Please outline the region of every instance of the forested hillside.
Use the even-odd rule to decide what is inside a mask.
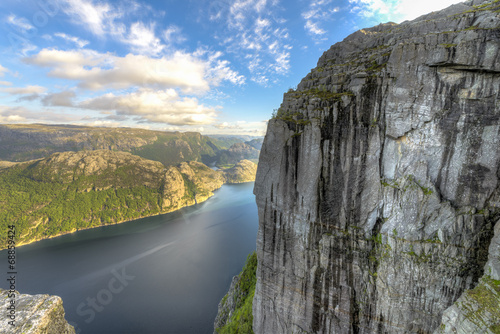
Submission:
[[[18,243],[24,243],[74,231],[172,211],[182,207],[206,200],[224,181],[223,172],[217,172],[198,162],[182,163],[178,166],[165,166],[159,162],[145,159],[128,153],[103,150],[57,153],[46,159],[24,163],[0,170],[0,201],[2,208],[0,212],[0,248],[5,248],[7,225],[15,224]]]

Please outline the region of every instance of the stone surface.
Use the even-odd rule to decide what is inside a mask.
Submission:
[[[9,291],[0,289],[0,306],[2,310],[0,314],[0,333],[21,334],[75,334],[73,326],[69,325],[64,317],[63,303],[60,297],[56,296],[42,295],[34,295],[20,294],[15,291],[16,309],[14,327],[8,322],[12,320],[7,317],[6,309],[10,304]]]
[[[227,293],[221,301],[218,306],[218,310],[216,318],[214,322],[214,334],[217,334],[217,329],[221,328],[229,322],[231,317],[233,313],[237,307],[237,297],[240,293],[238,290],[239,275],[235,275],[232,280],[230,287]]]
[[[287,92],[275,118],[270,121],[260,156],[255,188],[259,214],[257,287],[254,302],[254,332],[259,333],[431,333],[440,327],[444,312],[468,290],[472,291],[482,281],[486,263],[494,272],[498,258],[488,258],[488,251],[500,213],[500,111],[499,104],[500,66],[499,3],[475,1],[456,5],[398,25],[390,23],[358,31],[325,52],[314,69],[298,84],[297,89]]]

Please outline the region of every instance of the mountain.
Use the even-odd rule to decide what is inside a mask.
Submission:
[[[246,136],[204,136],[199,133],[191,132],[169,132],[127,128],[106,128],[63,125],[21,124],[5,124],[0,126],[0,168],[11,162],[22,162],[46,157],[57,152],[92,150],[105,150],[129,152],[140,157],[160,162],[165,165],[176,165],[182,162],[197,161],[212,165],[221,165],[234,164],[243,159],[258,159],[262,138],[252,139],[247,146],[244,141],[250,137]]]
[[[187,161],[213,161],[216,154],[220,149],[209,138],[193,132],[166,132],[127,128],[105,128],[64,125],[17,124],[0,125],[0,160],[15,161],[24,161],[47,157],[51,154],[57,152],[91,150],[101,150],[126,151],[145,158],[161,162],[165,165],[174,165]]]
[[[263,142],[263,138],[256,138],[258,139],[253,139],[249,141],[248,141],[244,143],[260,151],[262,147]]]
[[[32,162],[20,163],[12,167],[0,170],[0,201],[2,208],[0,215],[0,227],[2,231],[0,239],[0,248],[6,248],[7,226],[15,221],[18,245],[82,229],[90,228],[173,211],[182,207],[205,201],[223,184],[225,178],[222,172],[215,171],[200,162],[184,162],[176,166],[165,166],[159,162],[145,159],[125,152],[117,152],[106,150],[55,153],[49,157]]]
[[[286,93],[281,106],[269,124],[260,156],[255,187],[259,216],[255,296],[253,300],[253,332],[262,333],[500,333],[500,104],[500,15],[500,3],[474,0],[400,24],[389,23],[358,31],[325,52],[314,69],[293,89]],[[224,312],[239,312],[240,308]]]
[[[246,143],[237,143],[232,145],[229,149],[217,152],[217,166],[231,165],[236,163],[241,160],[246,159],[256,161],[258,160],[260,152],[261,151]]]
[[[234,183],[251,182],[255,180],[257,165],[247,160],[240,161],[232,168],[216,171],[199,162],[193,161],[180,163],[176,166],[166,166],[159,162],[142,158],[127,152],[118,152],[107,150],[53,153],[50,157],[22,163],[18,163],[0,170],[0,202],[2,206],[0,213],[0,249],[6,247],[8,225],[15,223],[18,236],[16,241],[19,245],[75,231],[169,212],[207,200],[223,183]]]
[[[254,141],[261,141],[262,143],[263,137],[250,136],[246,135],[207,135],[215,144],[224,149],[228,149],[231,145],[238,143],[246,143]]]
[[[231,168],[223,170],[224,175],[226,182],[231,184],[238,183],[242,183],[255,181],[255,178],[257,170],[257,165],[251,161],[247,160],[241,160]]]

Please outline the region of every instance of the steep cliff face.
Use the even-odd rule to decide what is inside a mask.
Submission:
[[[259,213],[257,285],[253,307],[255,333],[429,333],[449,326],[441,322],[445,311],[466,291],[491,278],[484,269],[487,262],[499,270],[498,255],[488,257],[489,246],[500,217],[500,91],[500,18],[498,12],[500,3],[475,1],[456,5],[402,24],[386,24],[356,32],[324,53],[315,69],[303,79],[296,89],[288,91],[276,116],[270,121],[260,157],[255,189]]]
[[[12,307],[10,301],[14,299],[9,298],[9,291],[0,289],[0,304],[3,312],[0,315],[0,333],[23,334],[75,334],[73,326],[69,325],[64,317],[65,315],[61,298],[57,296],[19,294],[16,290],[15,305],[15,312],[10,318],[8,307]]]

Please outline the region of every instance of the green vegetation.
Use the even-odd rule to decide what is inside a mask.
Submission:
[[[166,165],[176,165],[182,162],[189,161],[199,161],[210,162],[214,160],[219,149],[216,145],[212,143],[210,138],[202,136],[198,133],[161,133],[156,135],[156,140],[149,144],[138,147],[132,149],[132,153],[147,159],[158,161]]]
[[[168,132],[126,128],[98,128],[81,126],[26,124],[11,124],[9,125],[0,125],[0,160],[19,162],[48,157],[52,154],[58,152],[94,150],[104,150],[129,152],[140,157],[160,162],[166,166],[174,166],[182,162],[193,161],[198,161],[208,164],[216,163],[222,153],[227,152],[232,145],[244,143],[242,138],[221,136],[213,137],[204,136],[195,132]],[[242,159],[254,159],[258,157],[259,148],[240,157],[235,163]]]
[[[229,149],[233,144],[242,143],[244,142],[244,140],[240,138],[236,137],[214,136],[208,136],[212,142],[213,143],[219,148],[222,149]]]
[[[421,185],[419,181],[416,180],[414,176],[410,174],[411,175],[407,175],[402,179],[397,179],[400,181],[393,180],[381,179],[381,185],[384,187],[390,187],[398,190],[405,191],[411,189],[417,189],[417,188],[421,189],[424,195],[429,196],[434,193],[431,187],[426,187]]]
[[[7,225],[15,223],[17,235],[17,242],[27,242],[77,230],[99,226],[161,213],[161,195],[159,187],[150,188],[141,184],[140,180],[126,178],[122,180],[119,175],[128,175],[127,167],[117,169],[116,182],[112,187],[98,191],[95,186],[108,176],[81,176],[74,182],[68,184],[42,177],[40,180],[35,180],[28,165],[12,167],[0,173],[0,201],[2,208],[0,215],[0,248],[6,248]],[[128,187],[127,183],[135,183],[138,185]]]
[[[474,5],[472,9],[466,11],[458,14],[452,15],[455,17],[465,15],[463,14],[476,13],[482,11],[492,11],[496,13],[500,12],[500,7],[499,0],[493,0],[495,1],[486,2],[482,4],[478,5]]]
[[[194,182],[190,179],[189,179],[187,175],[183,174],[182,175],[184,182],[184,184],[186,189],[184,198],[187,199],[195,199],[197,188]]]
[[[248,256],[244,267],[238,278],[238,282],[235,291],[238,292],[234,295],[236,308],[224,326],[216,329],[216,332],[220,334],[253,334],[252,325],[253,320],[252,309],[252,304],[255,291],[256,280],[257,258],[256,253],[254,252]],[[223,298],[222,303],[225,304],[228,302],[228,294]]]
[[[456,44],[449,44],[443,43],[438,45],[446,48],[456,47],[458,45]]]
[[[257,168],[257,164],[251,161],[247,160],[242,160],[232,167],[224,170],[223,172],[224,174],[225,182],[230,184],[250,182],[254,181],[256,176]]]
[[[386,68],[387,62],[379,64],[377,61],[373,60],[372,62],[367,64],[366,71],[371,72],[379,72],[383,69]]]

